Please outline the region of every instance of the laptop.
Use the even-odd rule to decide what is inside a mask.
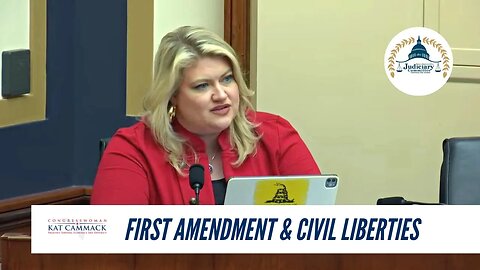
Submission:
[[[231,178],[228,182],[224,204],[227,205],[334,205],[335,203],[339,183],[339,179],[337,175],[310,175],[308,176],[274,176],[252,177],[237,177]]]

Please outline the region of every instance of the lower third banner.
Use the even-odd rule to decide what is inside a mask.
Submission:
[[[479,213],[480,206],[344,206],[340,205],[332,206],[98,206],[76,205],[33,205],[32,210],[32,253],[480,253],[479,216],[472,213]]]

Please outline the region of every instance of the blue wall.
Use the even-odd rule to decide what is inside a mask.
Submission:
[[[127,0],[47,0],[47,120],[38,122],[4,128],[0,128],[0,199],[75,185],[92,185],[98,162],[98,142],[100,138],[111,136],[117,128],[135,123],[135,119],[125,116],[126,96],[126,62]]]

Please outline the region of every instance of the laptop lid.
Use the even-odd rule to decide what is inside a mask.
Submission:
[[[235,177],[229,180],[228,182],[224,204],[227,205],[331,205],[335,204],[339,181],[338,175],[315,175],[313,176],[275,176],[253,177]]]

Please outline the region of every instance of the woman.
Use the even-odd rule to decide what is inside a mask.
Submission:
[[[293,127],[283,118],[268,113],[254,112],[249,100],[253,93],[246,85],[235,52],[225,41],[215,34],[204,29],[195,27],[182,27],[164,36],[155,57],[155,67],[153,85],[144,102],[145,114],[141,121],[130,127],[119,129],[112,138],[101,160],[95,181],[91,200],[91,204],[188,204],[195,195],[189,183],[188,172],[190,164],[198,163],[206,167],[204,187],[201,191],[201,204],[222,204],[228,179],[237,176],[304,175],[321,174],[310,152]]]

